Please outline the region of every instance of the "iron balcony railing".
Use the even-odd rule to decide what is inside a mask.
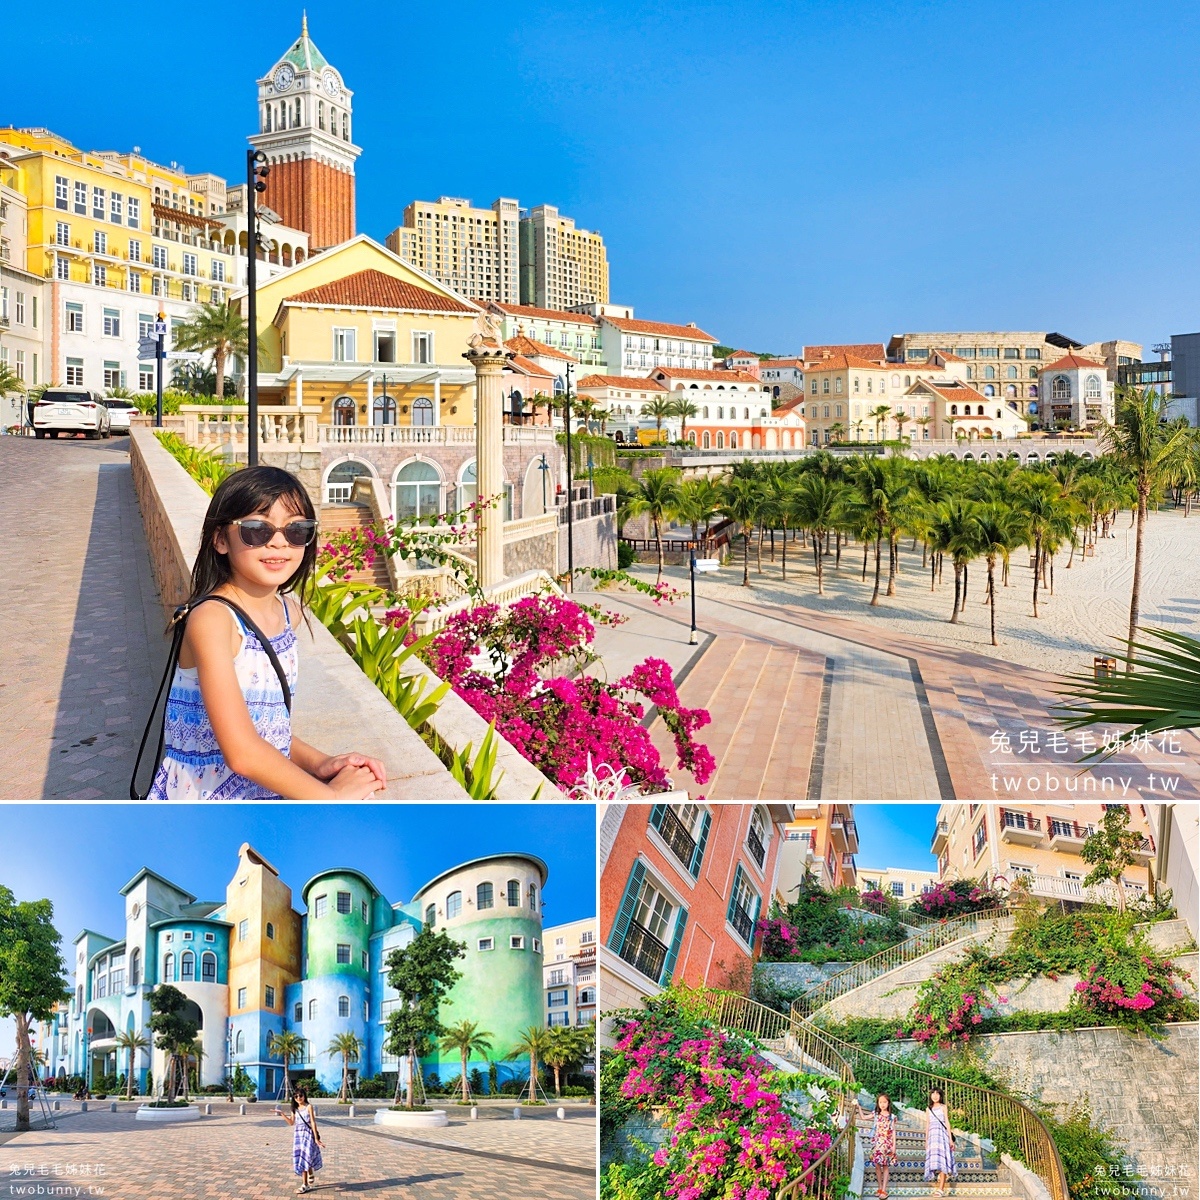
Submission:
[[[994,922],[999,929],[1002,922],[1011,923],[1012,919],[1007,908],[998,907],[969,914],[930,925],[917,935],[871,956],[832,976],[817,987],[806,992],[794,1002],[793,1010],[806,1017],[833,1000],[881,975],[913,961],[935,949],[980,931],[985,924]]]
[[[695,853],[696,843],[675,812],[670,806],[664,806],[662,818],[658,828],[658,832],[681,864],[689,870]]]
[[[1041,819],[1022,812],[1005,809],[1003,813],[1003,825],[1008,828],[1017,829],[1033,832],[1039,832],[1042,827]]]
[[[764,866],[766,853],[765,848],[756,830],[752,829],[748,830],[747,845],[752,857],[759,867]]]
[[[937,822],[933,836],[930,844],[935,846],[939,839],[949,835],[949,824],[945,820]]]
[[[641,973],[656,982],[660,980],[667,954],[667,947],[648,930],[637,922],[631,920],[625,939],[618,955]]]
[[[735,907],[730,916],[730,922],[742,938],[748,943],[752,943],[754,936],[754,922],[750,914],[740,907]]]
[[[1063,837],[1075,840],[1084,840],[1095,832],[1095,827],[1091,825],[1081,825],[1073,821],[1067,821],[1056,818],[1050,818],[1050,837]]]

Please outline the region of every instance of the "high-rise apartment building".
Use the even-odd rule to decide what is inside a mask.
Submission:
[[[583,304],[607,304],[609,300],[609,270],[604,243],[600,233],[576,228],[574,219],[561,215],[555,206],[539,205],[520,218],[520,304],[551,309],[564,309]]]
[[[568,924],[545,928],[543,932],[543,978],[546,996],[546,1025],[550,1027],[571,1025],[586,1026],[597,1017],[597,923],[595,918],[587,918]]]
[[[469,199],[442,196],[436,201],[413,201],[404,209],[403,223],[386,237],[387,247],[414,266],[466,297],[515,304],[520,301],[519,247],[520,208],[517,199],[499,198],[487,209],[473,207]]]

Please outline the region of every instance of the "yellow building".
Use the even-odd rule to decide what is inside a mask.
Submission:
[[[860,892],[880,891],[902,903],[906,904],[930,889],[938,882],[937,873],[903,868],[879,868],[860,865],[857,869],[857,882]]]
[[[464,358],[481,309],[363,234],[349,241],[283,272],[259,286],[257,296],[260,398],[264,404],[321,406],[320,423],[335,426],[438,425],[474,425],[474,370]],[[234,297],[245,303],[244,292]]]
[[[609,272],[604,242],[599,232],[576,228],[574,219],[561,215],[555,206],[539,205],[520,218],[520,304],[554,310],[568,309],[578,305],[609,303]]]
[[[1145,804],[1119,805],[1061,803],[1057,804],[1023,804],[1019,807],[994,804],[947,804],[939,809],[931,847],[938,860],[938,877],[943,880],[1002,876],[1008,882],[1023,876],[1036,896],[1112,902],[1111,887],[1085,891],[1082,881],[1092,868],[1079,856],[1088,835],[1101,826],[1106,807],[1125,807],[1130,813],[1129,830],[1142,836],[1142,849],[1137,865],[1129,868],[1123,876],[1128,897],[1144,892],[1149,880],[1147,868],[1156,851]]]
[[[785,828],[784,843],[780,851],[776,883],[776,897],[782,905],[795,900],[795,891],[807,871],[811,872],[819,885],[830,889],[843,886],[855,886],[857,874],[854,856],[860,846],[853,804],[795,804],[793,818]]]

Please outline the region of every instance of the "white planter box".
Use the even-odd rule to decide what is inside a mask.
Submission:
[[[191,1105],[180,1107],[157,1108],[143,1105],[138,1107],[135,1120],[164,1124],[183,1123],[200,1119],[199,1108]]]
[[[419,1128],[442,1127],[448,1124],[446,1110],[418,1111],[411,1112],[382,1109],[375,1112],[374,1123],[380,1125]]]

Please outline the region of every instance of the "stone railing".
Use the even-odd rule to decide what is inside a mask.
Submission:
[[[456,613],[468,610],[481,603],[495,604],[504,608],[527,596],[549,593],[563,595],[551,575],[544,571],[530,571],[482,590],[482,597],[464,592],[462,596],[438,607],[424,609],[416,619],[415,626],[419,634],[434,632],[444,627],[447,620]]]
[[[319,424],[317,436],[321,444],[345,446],[366,445],[474,445],[476,441],[475,425],[447,425],[425,426],[397,425],[358,425],[346,426]],[[502,430],[503,441],[507,444],[543,444],[549,446],[554,444],[554,431],[547,427],[521,427],[505,425]]]
[[[228,449],[235,453],[246,450],[248,439],[248,408],[244,405],[181,405],[179,410],[183,420],[183,438],[191,445]],[[258,413],[259,443],[263,448],[317,449],[318,440],[318,418],[322,411],[320,406],[291,407],[261,406]]]

